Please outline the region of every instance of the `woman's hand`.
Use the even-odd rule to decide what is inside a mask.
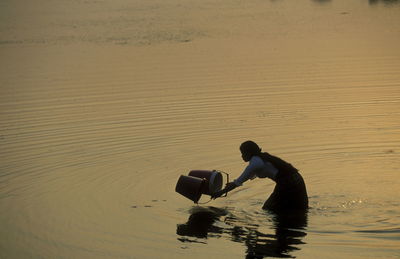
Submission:
[[[218,198],[224,194],[225,192],[224,188],[223,190],[218,191],[211,195],[211,198],[214,199]]]
[[[224,194],[236,188],[237,186],[234,182],[230,182],[226,184],[225,188],[219,191],[218,191],[211,195],[211,198],[214,199],[218,198]]]
[[[227,192],[228,192],[236,188],[237,186],[234,182],[230,182],[226,184],[225,189]]]

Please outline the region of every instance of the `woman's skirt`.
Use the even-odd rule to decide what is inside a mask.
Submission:
[[[290,210],[303,210],[308,209],[308,198],[305,184],[303,179],[301,175],[297,172],[279,172],[276,181],[276,185],[273,192],[263,205],[263,209],[271,210],[275,211]]]

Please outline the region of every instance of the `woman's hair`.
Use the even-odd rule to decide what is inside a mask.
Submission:
[[[240,145],[240,152],[241,150],[242,154],[245,154],[251,157],[255,155],[259,155],[261,152],[261,148],[254,142],[249,140],[244,142]]]

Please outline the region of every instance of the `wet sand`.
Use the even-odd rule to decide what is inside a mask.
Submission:
[[[212,258],[242,258],[246,256],[316,258],[395,258],[399,253],[400,229],[398,180],[400,144],[400,29],[400,4],[396,1],[234,1],[75,1],[67,3],[44,0],[37,3],[6,1],[0,5],[0,53],[0,257],[9,258]],[[241,142],[252,138],[267,151],[282,157],[299,168],[307,183],[311,208],[308,214],[287,218],[262,211],[261,206],[273,188],[273,182],[261,179],[250,181],[227,196],[199,207],[173,191],[179,176],[193,169],[221,169],[236,178],[244,167],[238,148]]]

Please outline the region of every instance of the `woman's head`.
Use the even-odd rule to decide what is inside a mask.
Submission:
[[[259,155],[261,153],[261,149],[255,142],[251,141],[244,141],[240,146],[240,152],[241,150],[243,160],[247,162],[248,161],[255,155]]]

